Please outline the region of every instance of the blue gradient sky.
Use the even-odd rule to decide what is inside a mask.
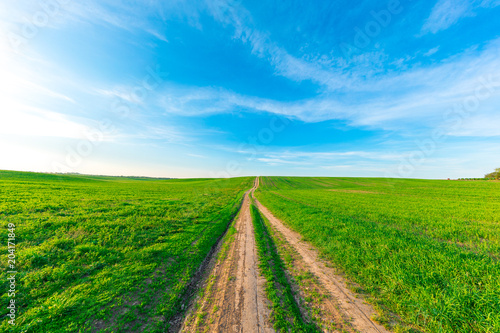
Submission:
[[[263,175],[305,175],[442,178],[479,177],[500,165],[500,1],[455,0],[421,1],[287,1],[115,1],[88,1],[50,0],[43,5],[38,1],[6,1],[0,3],[0,87],[0,169],[175,177]]]

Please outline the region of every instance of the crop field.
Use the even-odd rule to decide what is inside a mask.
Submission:
[[[189,282],[213,246],[224,232],[232,218],[238,211],[242,196],[251,186],[254,178],[171,180],[71,175],[56,175],[0,171],[1,262],[2,316],[1,332],[121,332],[125,331],[162,332],[168,329],[171,319],[184,308],[184,299],[189,288]],[[7,280],[8,255],[7,240],[13,236],[6,227],[14,225],[15,234],[16,308],[18,315],[15,326],[10,326],[6,320],[9,284]]]
[[[397,331],[403,329],[430,332],[500,332],[500,182],[460,182],[456,181],[350,178],[261,177],[261,183],[255,194],[256,198],[288,226],[299,233],[350,280],[355,283],[352,288],[368,297],[379,313],[377,320]]]

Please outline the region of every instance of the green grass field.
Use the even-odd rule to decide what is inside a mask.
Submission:
[[[2,305],[9,302],[9,255],[8,240],[13,237],[8,225],[15,226],[16,326],[8,324],[6,306],[1,307],[1,332],[166,332],[173,317],[183,313],[192,278],[239,208],[244,192],[251,188],[254,178],[177,180],[73,175],[58,175],[0,171],[1,271]],[[380,312],[378,319],[396,331],[453,332],[500,332],[500,183],[484,181],[477,182],[348,178],[262,177],[255,196],[279,218],[319,249],[323,257],[344,273]],[[273,307],[275,327],[283,330],[314,331],[313,325],[302,321],[289,281],[285,278],[286,266],[278,253],[265,219],[252,207],[261,270],[267,281],[267,295]]]
[[[378,321],[394,322],[393,314],[397,314],[402,322],[426,332],[500,332],[500,183],[483,181],[471,182],[420,180],[395,180],[360,178],[327,178],[261,177],[261,187],[256,191],[256,197],[278,217],[319,249],[324,257],[344,272],[347,277],[358,284],[371,298],[371,302],[383,312]]]
[[[7,279],[8,255],[7,242],[9,237],[8,224],[15,224],[17,310],[16,327],[3,320],[0,327],[0,332],[87,332],[92,327],[102,328],[100,332],[138,331],[149,332],[164,332],[173,316],[182,310],[183,299],[190,280],[211,248],[226,229],[233,215],[237,213],[243,193],[251,187],[254,178],[170,180],[163,180],[71,175],[56,175],[0,171],[1,265],[2,306],[0,312],[4,320],[7,313],[9,283]]]

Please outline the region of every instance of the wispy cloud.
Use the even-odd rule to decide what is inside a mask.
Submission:
[[[440,0],[433,8],[429,17],[425,22],[422,28],[422,33],[429,33],[427,32],[435,33],[448,28],[457,22],[461,18],[469,16],[473,16],[473,1],[467,0]]]
[[[381,160],[387,160],[391,161],[396,160],[402,157],[404,153],[392,154],[382,151],[325,151],[321,152],[299,151],[295,151],[287,150],[289,151],[275,152],[269,152],[265,154],[271,158],[286,161],[291,161],[299,159],[306,160],[330,160],[351,159],[356,158],[360,159]]]
[[[295,81],[312,80],[331,89],[336,89],[344,87],[353,81],[347,77],[350,75],[337,70],[325,70],[319,65],[313,62],[308,62],[293,56],[283,47],[279,45],[271,39],[269,33],[254,27],[252,16],[249,11],[238,2],[229,0],[219,0],[217,1],[207,1],[208,10],[215,19],[225,25],[233,28],[234,32],[234,38],[240,40],[244,43],[248,43],[252,48],[252,53],[259,57],[267,59],[275,69],[277,75],[281,75]]]
[[[159,140],[163,142],[174,143],[184,143],[188,142],[193,141],[193,135],[182,131],[178,127],[174,126],[158,125],[144,125],[139,131],[137,128],[135,133],[127,134],[123,134],[126,138],[131,139],[141,139],[154,142]]]
[[[482,101],[477,112],[482,113],[494,112],[485,107],[489,104],[496,103],[500,98],[500,61],[497,56],[500,49],[500,40],[495,40],[479,55],[473,50],[443,61],[441,64],[425,68],[418,68],[402,73],[392,74],[365,82],[358,93],[371,95],[361,99],[350,97],[344,98],[326,93],[310,99],[286,102],[279,101],[252,96],[241,95],[222,88],[206,87],[184,87],[172,85],[161,91],[158,98],[159,105],[168,113],[180,114],[186,116],[194,116],[232,112],[236,109],[263,111],[298,118],[307,122],[314,122],[335,119],[347,120],[350,125],[395,130],[404,130],[409,127],[422,126],[431,126],[441,123],[446,112],[457,103],[462,103],[466,98],[475,96],[477,89],[486,90],[489,94],[488,98]],[[486,82],[489,87],[483,87]]]
[[[438,52],[440,47],[438,46],[436,47],[435,47],[431,49],[424,53],[424,56],[428,57],[435,54],[437,52]]]
[[[342,119],[350,121],[352,125],[391,129],[405,128],[404,122],[410,123],[414,121],[432,123],[441,118],[448,108],[474,92],[478,85],[478,80],[487,75],[500,76],[500,62],[497,55],[500,49],[500,40],[491,41],[488,47],[482,52],[472,49],[444,60],[437,64],[424,67],[415,66],[404,71],[389,71],[376,75],[374,63],[385,61],[379,54],[376,59],[369,59],[370,66],[363,66],[364,60],[351,62],[347,67],[344,60],[332,58],[326,63],[317,61],[318,57],[296,58],[271,39],[270,34],[255,27],[251,14],[238,2],[227,0],[209,1],[208,7],[211,14],[219,22],[234,29],[234,38],[252,46],[252,51],[256,56],[267,59],[275,69],[275,73],[296,81],[310,80],[324,87],[323,93],[312,99],[286,103],[221,93],[208,108],[204,108],[202,99],[196,99],[201,104],[193,103],[197,109],[211,112],[222,111],[237,106],[294,116],[306,121],[318,121],[332,119]],[[448,27],[464,16],[473,15],[471,10],[480,7],[492,7],[498,5],[498,1],[472,1],[462,0],[457,3],[446,0],[440,0],[427,21],[425,29],[435,32]],[[181,106],[176,107],[177,111],[186,111],[193,99]],[[428,51],[425,55],[429,56],[439,51],[439,46]],[[498,98],[499,93],[497,89],[492,99]],[[358,57],[371,56],[369,52]]]
[[[112,88],[104,88],[106,89],[95,88],[93,89],[95,93],[104,97],[109,98],[117,98],[121,100],[123,100],[129,103],[136,104],[142,101],[133,93],[133,87],[114,87]]]
[[[491,138],[496,137],[500,137],[500,114],[491,112],[493,113],[482,115],[473,115],[464,120],[459,129],[453,129],[448,132],[448,135],[452,136],[463,137],[473,136],[478,137],[486,137]]]
[[[422,34],[428,33],[432,33],[434,34],[440,31],[445,30],[455,24],[461,19],[467,17],[471,17],[476,15],[476,9],[481,7],[486,8],[492,8],[500,5],[500,1],[494,0],[439,0],[433,8],[430,15],[425,22],[421,31]]]
[[[205,159],[208,157],[203,155],[197,154],[195,154],[189,153],[185,155],[197,158]]]

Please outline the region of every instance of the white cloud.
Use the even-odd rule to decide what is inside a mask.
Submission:
[[[453,136],[462,137],[466,136],[471,137],[471,136],[478,137],[500,137],[500,115],[496,113],[484,115],[475,115],[465,118],[458,129],[453,129],[448,132],[448,135]]]
[[[196,154],[188,153],[185,155],[193,157],[198,158],[206,159],[207,157],[207,156]]]
[[[500,49],[500,39],[493,42],[479,55],[472,50],[444,61],[439,65],[426,68],[418,68],[401,73],[394,73],[378,79],[369,80],[359,87],[360,91],[352,92],[353,96],[368,94],[370,98],[340,98],[335,95],[325,94],[309,99],[286,102],[238,94],[221,88],[207,87],[188,87],[170,86],[159,92],[159,105],[168,113],[190,116],[219,113],[227,113],[242,109],[268,112],[298,118],[307,122],[314,122],[335,119],[346,120],[350,125],[392,130],[403,130],[418,126],[439,126],[443,122],[443,116],[457,103],[462,104],[475,97],[479,89],[480,95],[485,95],[480,100],[480,104],[475,113],[487,114],[498,112],[487,105],[500,103],[500,61],[497,56]]]
[[[188,133],[182,131],[178,128],[174,126],[155,125],[155,126],[148,125],[144,125],[141,130],[137,129],[137,133],[133,134],[125,134],[124,137],[131,139],[159,140],[164,142],[175,143],[185,143],[193,140],[192,136]]]
[[[64,105],[65,109],[74,108],[76,103],[73,98],[54,89],[45,83],[56,80],[56,76],[46,77],[44,73],[44,62],[32,57],[27,53],[23,55],[15,53],[5,42],[0,45],[0,70],[2,74],[0,78],[0,134],[5,134],[18,136],[79,138],[83,137],[90,129],[89,124],[92,122],[70,116],[59,112],[47,105],[53,105],[57,104]]]
[[[426,33],[428,32],[435,33],[448,28],[462,18],[468,16],[472,16],[472,2],[468,0],[440,0],[434,7],[429,17],[425,22],[422,28],[422,33]]]
[[[114,87],[116,88],[102,89],[97,89],[99,88],[94,89],[95,92],[100,95],[107,98],[118,98],[125,101],[129,103],[136,104],[140,102],[140,99],[133,93],[133,89],[132,89],[128,87]]]
[[[426,20],[421,31],[422,34],[428,33],[432,33],[434,34],[440,31],[447,29],[456,23],[462,18],[475,16],[476,9],[480,7],[487,8],[492,8],[500,5],[500,1],[496,0],[439,0],[433,8],[430,15]]]
[[[0,152],[1,156],[0,161],[0,169],[24,171],[28,171],[43,172],[52,171],[51,164],[53,161],[63,159],[64,157],[62,153],[46,149],[42,149],[34,144],[25,144],[18,142],[18,138],[13,139],[9,136],[3,136],[0,132]]]
[[[293,151],[271,152],[267,152],[266,155],[271,158],[286,161],[301,159],[302,160],[329,160],[331,161],[345,159],[358,159],[381,160],[390,161],[397,160],[403,156],[403,153],[393,154],[380,151],[339,151],[334,151],[313,152],[303,151]]]
[[[438,47],[435,47],[431,49],[424,53],[424,56],[428,57],[429,56],[430,56],[434,54],[439,50],[440,46],[436,46]]]
[[[216,20],[234,29],[234,38],[251,45],[254,55],[267,59],[275,69],[276,74],[297,81],[311,80],[325,87],[324,94],[312,99],[286,103],[249,97],[225,92],[212,91],[216,96],[210,103],[210,91],[205,89],[203,98],[196,97],[177,104],[172,96],[170,110],[174,112],[194,112],[197,108],[202,112],[224,112],[236,106],[298,117],[306,121],[318,121],[332,119],[345,119],[356,125],[387,129],[400,129],[404,123],[416,122],[425,125],[441,120],[442,116],[453,103],[461,102],[475,91],[479,80],[487,75],[500,76],[500,61],[497,56],[500,49],[500,39],[491,41],[489,46],[481,53],[473,49],[444,60],[439,64],[376,75],[374,64],[384,58],[383,53],[376,55],[361,55],[371,57],[367,67],[363,59],[347,68],[340,59],[330,59],[327,66],[321,65],[316,56],[306,60],[294,57],[276,43],[272,41],[268,33],[255,27],[250,13],[238,3],[230,0],[208,1],[209,11]],[[460,18],[471,14],[469,8],[496,6],[500,1],[465,1],[453,2],[446,0],[441,0],[436,5],[428,21],[428,29],[435,31],[449,26]],[[438,51],[439,46],[425,53],[428,57]],[[500,91],[496,90],[491,99],[498,99]]]
[[[275,158],[257,158],[256,160],[273,166],[278,165],[288,164],[293,165],[311,165],[311,163],[310,162],[306,162],[292,161],[283,159]]]
[[[229,0],[219,0],[217,1],[207,1],[207,7],[212,16],[218,21],[227,26],[231,26],[234,30],[234,38],[251,45],[253,53],[259,57],[266,58],[275,69],[277,75],[280,75],[296,81],[311,80],[326,86],[333,90],[344,87],[353,80],[348,79],[349,75],[337,70],[326,70],[316,63],[302,60],[291,55],[286,50],[271,40],[268,33],[253,27],[251,14],[243,7],[236,2]]]

